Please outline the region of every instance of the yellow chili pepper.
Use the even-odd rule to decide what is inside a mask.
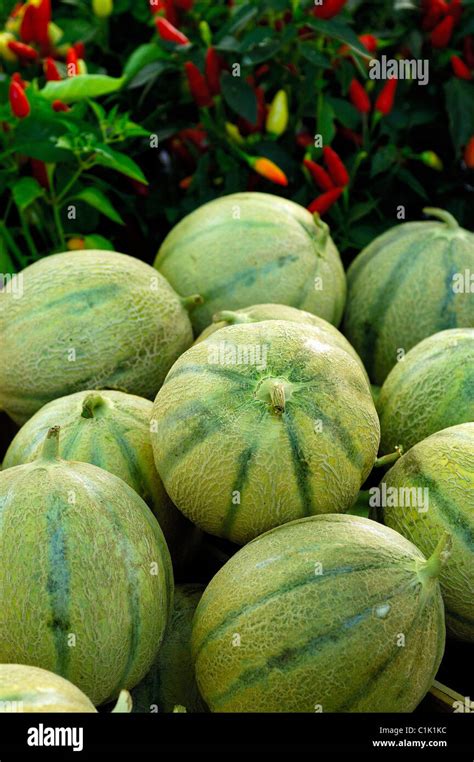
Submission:
[[[112,14],[113,10],[113,0],[92,0],[92,5],[94,14],[99,18],[107,18]]]
[[[267,116],[266,125],[267,132],[277,136],[283,135],[288,125],[289,115],[287,93],[283,90],[279,90],[273,100]]]
[[[6,61],[13,63],[17,61],[17,56],[12,52],[8,46],[8,42],[12,42],[16,39],[12,33],[8,32],[0,33],[0,58],[2,58]]]
[[[245,142],[240,132],[238,126],[230,122],[226,122],[225,126],[227,134],[230,138],[232,140],[237,143],[241,144]]]
[[[438,171],[443,171],[444,168],[442,160],[440,158],[435,152],[429,150],[423,152],[419,154],[419,158],[422,162],[422,163],[431,168]]]

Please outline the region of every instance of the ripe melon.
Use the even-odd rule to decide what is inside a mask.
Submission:
[[[383,522],[414,542],[426,556],[431,553],[441,532],[446,530],[452,534],[452,554],[440,575],[441,589],[445,603],[448,631],[453,637],[474,642],[474,423],[464,423],[436,433],[417,444],[397,462],[383,478],[386,488],[392,488],[397,498],[395,506],[387,505],[383,511]],[[423,510],[423,496],[427,498],[427,510]]]
[[[311,327],[277,320],[260,323],[229,326],[188,350],[174,365],[155,401],[152,420],[159,434],[151,434],[156,465],[168,493],[177,507],[192,521],[207,532],[242,544],[273,527],[300,517],[320,513],[343,512],[351,506],[374,464],[379,443],[379,423],[368,385],[360,367],[345,351],[322,339]]]
[[[175,226],[163,243],[154,264],[180,294],[200,293],[204,304],[195,308],[191,317],[195,331],[199,333],[210,324],[214,313],[223,309],[236,309],[260,303],[264,298],[270,302],[299,307],[338,325],[341,319],[346,295],[346,280],[339,254],[330,236],[327,225],[298,204],[269,194],[255,193],[238,193],[216,199],[194,211]]]
[[[99,388],[110,388],[153,399],[171,365],[192,342],[192,330],[188,315],[182,301],[163,277],[143,262],[119,253],[92,250],[57,254],[43,259],[28,267],[20,274],[23,292],[21,298],[5,290],[0,295],[0,333],[2,348],[2,361],[0,365],[0,407],[21,425],[47,402],[80,390]]]
[[[402,536],[370,520],[348,515],[325,515],[296,521],[268,532],[241,549],[211,580],[198,606],[193,624],[192,647],[198,686],[211,712],[412,712],[429,690],[443,654],[445,639],[443,604],[436,576],[443,559],[448,538],[443,538],[434,555],[426,562],[419,550]]]
[[[174,599],[174,610],[156,661],[149,673],[132,692],[133,700],[133,711],[138,713],[161,712],[173,712],[176,706],[184,707],[188,713],[207,711],[195,683],[194,666],[191,655],[191,640],[192,622],[195,611],[205,587],[197,584],[176,585]]]
[[[55,674],[37,667],[14,664],[0,664],[0,712],[43,713],[96,713],[97,711],[86,695],[70,682]],[[114,712],[131,712],[131,699],[127,691],[122,691]]]
[[[176,567],[188,561],[197,545],[200,533],[174,506],[166,493],[154,463],[150,434],[150,420],[154,403],[146,399],[116,391],[94,390],[80,392],[52,401],[39,410],[20,430],[12,442],[5,456],[3,465],[4,469],[34,461],[40,456],[45,436],[50,428],[57,424],[61,426],[60,455],[64,459],[89,463],[104,469],[122,479],[140,495],[153,511],[164,534]]]
[[[73,682],[96,705],[115,698],[121,689],[135,686],[148,671],[156,657],[172,607],[173,579],[170,555],[158,523],[142,499],[120,478],[89,464],[58,459],[58,430],[57,426],[49,431],[40,459],[32,463],[8,469],[0,473],[0,630],[0,663],[24,663],[50,670]]]
[[[400,224],[376,239],[360,253],[348,270],[348,300],[344,324],[344,333],[361,357],[372,381],[381,385],[399,358],[401,351],[406,352],[425,338],[442,330],[459,327],[474,327],[474,300],[472,292],[466,287],[465,274],[474,272],[474,234],[461,228],[453,217],[445,211],[430,208],[424,211],[440,220]]]
[[[431,434],[454,425],[474,420],[474,328],[460,328],[439,332],[417,344],[390,372],[381,390],[377,405],[381,426],[381,453],[391,453],[397,445],[401,444],[405,451]]]
[[[365,369],[360,358],[342,333],[329,322],[306,311],[284,305],[274,304],[261,304],[235,311],[222,310],[214,315],[212,324],[205,329],[194,343],[199,343],[207,338],[220,329],[232,325],[260,322],[271,320],[283,320],[312,326],[320,335],[323,340],[329,341],[349,353],[359,364],[368,379]]]

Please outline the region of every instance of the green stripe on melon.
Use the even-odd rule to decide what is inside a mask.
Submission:
[[[440,574],[440,583],[445,603],[448,631],[452,636],[474,642],[474,423],[465,423],[436,433],[417,444],[396,463],[382,480],[398,499],[394,506],[388,505],[383,510],[384,523],[410,539],[426,555],[431,553],[441,532],[448,531],[452,537],[452,549],[451,556]],[[417,495],[427,496],[428,503],[426,511]]]
[[[39,410],[21,429],[15,437],[6,453],[3,465],[4,469],[34,461],[41,453],[45,436],[49,429],[59,423],[61,427],[60,454],[63,459],[85,462],[100,467],[122,479],[137,492],[153,511],[164,534],[174,562],[178,566],[188,562],[196,548],[200,537],[199,531],[184,518],[171,502],[156,471],[150,439],[150,420],[154,403],[146,399],[116,391],[104,390],[87,390],[52,401]]]
[[[348,299],[344,323],[344,333],[361,357],[372,381],[380,386],[400,357],[400,351],[406,352],[426,337],[443,330],[459,327],[474,327],[474,302],[471,291],[460,284],[466,273],[474,273],[474,234],[459,227],[452,216],[442,210],[428,209],[424,211],[441,220],[436,222],[406,223],[397,226],[375,240],[357,257],[348,270]]]
[[[176,706],[183,706],[188,713],[206,711],[205,705],[199,694],[195,680],[193,663],[191,655],[191,634],[193,617],[205,586],[197,584],[176,585],[174,599],[174,609],[161,647],[155,663],[149,673],[132,692],[133,702],[133,711],[138,713],[173,712]]]
[[[21,298],[7,291],[0,298],[0,334],[2,338],[2,361],[0,365],[0,408],[7,412],[17,423],[22,424],[47,402],[83,389],[108,388],[131,393],[150,399],[154,397],[173,362],[192,343],[192,331],[187,312],[180,298],[162,276],[143,262],[123,254],[91,250],[58,254],[42,259],[21,272],[23,294]]]
[[[204,303],[193,311],[191,318],[196,332],[201,332],[211,321],[214,313],[223,309],[232,310],[260,303],[264,297],[272,302],[289,305],[317,314],[335,325],[339,324],[344,307],[346,292],[345,276],[338,252],[324,223],[294,202],[268,194],[256,193],[238,193],[217,199],[197,209],[175,226],[162,244],[154,265],[180,294],[201,293]]]
[[[443,654],[445,637],[443,607],[437,576],[447,538],[443,540],[434,557],[427,563],[417,548],[400,535],[369,520],[352,516],[326,515],[296,521],[266,533],[238,552],[212,579],[199,604],[194,618],[192,646],[199,689],[212,712],[412,712],[430,688]]]
[[[460,328],[440,332],[420,342],[392,369],[381,390],[377,405],[381,426],[381,453],[391,453],[397,445],[402,445],[405,451],[431,434],[454,425],[474,420],[474,328]]]
[[[379,423],[368,386],[359,365],[344,351],[322,339],[312,327],[274,320],[267,322],[226,327],[187,351],[173,367],[156,399],[152,419],[160,435],[151,434],[157,469],[172,500],[188,518],[207,532],[242,544],[274,526],[311,514],[344,511],[350,507],[373,466],[379,443]]]
[[[0,630],[3,635],[0,645],[0,662],[26,663],[59,673],[83,690],[96,705],[115,698],[121,689],[133,687],[148,671],[159,648],[172,606],[173,578],[169,552],[157,521],[141,498],[122,480],[90,464],[64,461],[56,458],[58,429],[51,429],[41,457],[32,463],[0,472]]]

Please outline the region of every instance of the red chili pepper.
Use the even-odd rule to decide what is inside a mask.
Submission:
[[[467,64],[470,68],[474,68],[474,49],[473,36],[469,35],[464,38],[463,49],[463,56]]]
[[[21,59],[25,61],[35,61],[38,57],[38,53],[35,49],[30,46],[20,42],[14,41],[10,41],[8,44],[8,48],[16,55]]]
[[[174,2],[175,6],[181,10],[188,11],[192,9],[194,2],[194,0],[174,0]]]
[[[30,4],[26,6],[20,26],[19,32],[21,40],[25,43],[28,43],[36,41],[35,28],[37,7]]]
[[[358,37],[361,44],[366,48],[369,53],[375,53],[377,49],[378,45],[378,39],[374,35],[368,34],[363,34]]]
[[[50,190],[50,185],[46,165],[43,161],[35,159],[31,159],[32,172],[33,176],[41,186],[47,190]]]
[[[46,50],[49,46],[49,24],[51,21],[51,0],[41,0],[40,4],[36,7],[35,19],[34,23],[35,29],[35,40]]]
[[[164,10],[165,6],[163,0],[149,0],[149,4],[152,14],[155,14],[163,10]]]
[[[317,213],[321,215],[325,214],[336,202],[343,192],[343,188],[334,188],[318,196],[307,208],[312,213]]]
[[[187,140],[194,144],[199,150],[207,150],[207,133],[205,130],[198,128],[185,128],[179,132],[179,137],[186,141]]]
[[[85,59],[85,43],[81,41],[74,43],[73,47],[76,52],[77,58],[80,59]]]
[[[173,42],[179,45],[186,45],[190,43],[190,40],[181,32],[167,20],[160,17],[156,21],[157,32],[162,39],[169,42]]]
[[[55,112],[67,112],[71,110],[69,106],[63,102],[59,100],[56,100],[52,102],[52,107]]]
[[[262,64],[256,69],[255,74],[255,79],[259,79],[267,74],[270,70],[270,68],[268,64]]]
[[[345,166],[338,154],[330,147],[325,147],[323,150],[323,158],[334,185],[343,187],[349,184],[350,178]]]
[[[434,48],[446,48],[451,39],[454,27],[454,18],[451,16],[446,16],[433,30],[431,33],[431,42]]]
[[[206,52],[205,67],[206,78],[209,89],[212,95],[216,95],[221,92],[220,77],[222,70],[222,61],[215,48],[209,47]]]
[[[178,22],[178,15],[173,0],[163,0],[163,5],[165,13],[165,17],[171,24],[176,26]]]
[[[468,142],[465,149],[464,154],[464,159],[466,166],[470,169],[474,169],[474,134]]]
[[[78,57],[75,48],[71,46],[68,50],[66,56],[67,73],[68,77],[72,77],[78,75]]]
[[[44,61],[43,66],[44,64],[44,70],[45,76],[47,81],[61,81],[61,75],[60,75],[55,62],[53,58],[47,57]]]
[[[371,104],[369,96],[364,88],[357,79],[354,78],[351,83],[349,89],[349,96],[352,103],[360,113],[369,113],[371,109]]]
[[[422,29],[430,31],[446,16],[448,10],[448,6],[445,0],[424,0],[422,4],[422,9],[424,13],[424,16],[422,24]]]
[[[323,19],[330,19],[337,15],[342,9],[346,3],[347,0],[322,0],[322,4],[317,6],[312,9],[312,13],[318,18]]]
[[[30,113],[30,105],[26,94],[22,86],[17,81],[11,80],[9,88],[9,99],[12,112],[17,118],[22,119],[28,117]]]
[[[398,81],[396,78],[391,78],[386,82],[378,96],[375,105],[375,110],[386,116],[386,115],[390,114],[393,108]]]
[[[300,146],[304,148],[314,144],[314,137],[307,132],[301,132],[296,135],[296,143]]]
[[[196,65],[192,61],[187,61],[185,64],[185,69],[191,94],[197,105],[201,108],[211,106],[213,102],[212,96],[204,76]]]
[[[147,197],[149,194],[149,187],[145,184],[139,181],[130,178],[130,182],[135,191],[136,194],[143,197]]]
[[[338,125],[337,130],[340,135],[344,138],[352,142],[357,146],[361,146],[363,143],[363,136],[348,128],[341,126],[343,125]]]
[[[17,83],[21,86],[24,91],[26,88],[27,83],[23,80],[20,73],[16,72],[14,74],[13,72],[11,79],[12,81]]]
[[[324,168],[319,165],[315,162],[309,159],[304,159],[303,164],[308,169],[317,185],[324,191],[332,190],[335,186],[334,182]]]
[[[452,0],[447,10],[447,14],[453,18],[455,25],[459,23],[462,13],[462,0]]]
[[[450,59],[454,75],[461,79],[468,80],[472,79],[472,73],[470,69],[458,55],[452,55]]]

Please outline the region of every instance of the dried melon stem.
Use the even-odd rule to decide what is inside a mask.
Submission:
[[[291,397],[291,385],[284,381],[279,379],[268,378],[261,381],[256,389],[255,396],[260,400],[268,403],[275,414],[281,415],[285,410],[288,393]]]
[[[452,542],[452,538],[450,533],[444,532],[431,556],[427,560],[420,563],[417,570],[418,576],[423,586],[437,580],[441,571],[451,554]]]
[[[40,459],[45,460],[55,460],[59,459],[59,440],[60,426],[54,426],[48,431],[42,450],[41,454]]]
[[[83,402],[81,416],[87,419],[93,418],[96,410],[106,404],[106,400],[101,394],[97,392],[92,393],[87,395]]]
[[[452,214],[444,210],[438,208],[428,207],[423,208],[423,213],[429,215],[438,219],[442,222],[446,223],[449,230],[455,231],[459,231],[459,225],[457,221]]]
[[[216,313],[213,317],[213,322],[216,323],[221,322],[225,322],[231,325],[239,324],[254,323],[253,319],[248,315],[244,313],[240,313],[233,311],[224,310]]]

